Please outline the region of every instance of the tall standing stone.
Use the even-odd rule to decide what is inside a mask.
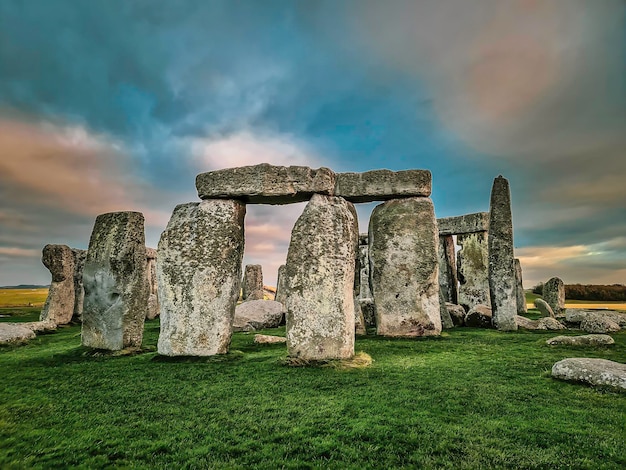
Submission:
[[[91,236],[83,273],[83,280],[85,292],[82,329],[82,345],[99,349],[118,350],[129,347],[141,347],[148,291],[146,280],[146,255],[143,214],[136,212],[116,212],[98,215]]]
[[[359,272],[359,277],[358,282],[359,286],[358,299],[371,299],[372,297],[369,281],[369,255],[368,238],[367,234],[359,234],[358,258],[358,262],[357,264]]]
[[[370,218],[369,235],[370,281],[376,312],[377,331],[379,335],[408,337],[415,336],[439,335],[442,329],[440,313],[438,247],[438,230],[432,202],[429,198],[407,198],[387,201],[374,209]]]
[[[527,313],[527,306],[526,302],[525,293],[523,286],[522,270],[520,260],[516,258],[514,261],[515,265],[516,292],[517,309],[518,315],[523,315]]]
[[[242,291],[242,300],[246,301],[257,300],[263,300],[264,296],[262,266],[257,264],[255,265],[246,265],[244,273]]]
[[[543,289],[542,297],[550,306],[557,317],[565,314],[565,289],[563,281],[557,277],[553,277],[544,284]]]
[[[157,264],[157,278],[161,325],[158,347],[159,354],[170,356],[205,356],[227,353],[231,341],[233,320],[241,282],[241,265],[244,249],[244,219],[246,208],[243,203],[233,200],[206,200],[201,202],[178,205],[159,241]]]
[[[459,286],[458,302],[467,312],[477,305],[483,305],[490,307],[490,292],[488,268],[488,232],[476,232],[457,236],[457,241],[461,248],[457,253],[458,259],[457,267]]]
[[[490,215],[488,244],[489,248],[489,283],[494,326],[499,330],[516,330],[517,300],[514,260],[513,232],[509,181],[502,176],[498,176],[494,181],[491,194],[490,207]]]
[[[355,262],[358,239],[358,219],[353,205],[341,198],[314,194],[293,228],[288,252],[286,268],[288,290],[286,330],[288,352],[290,356],[308,360],[351,358],[354,354],[355,318],[354,295],[354,280]]]
[[[146,319],[151,320],[155,319],[159,314],[159,306],[157,288],[156,266],[157,254],[157,250],[150,248],[146,248],[146,261],[147,265],[146,270],[146,281],[149,287],[149,293],[146,312]]]
[[[454,239],[452,235],[439,236],[439,246],[438,250],[439,264],[439,283],[442,296],[445,302],[456,304],[458,303],[458,277],[455,259],[456,259]]]
[[[53,322],[59,325],[67,324],[71,321],[74,311],[75,296],[74,279],[74,256],[70,247],[63,245],[56,245],[48,244],[43,248],[42,255],[42,262],[49,270],[52,276],[49,292],[45,303],[40,315],[40,321],[46,321]]]
[[[82,317],[84,298],[83,273],[87,252],[87,250],[76,249],[72,249],[74,260],[74,288],[75,294],[74,309],[72,318],[72,322],[81,323],[82,321]]]
[[[287,282],[285,271],[285,265],[281,265],[278,269],[276,291],[274,300],[283,304],[286,305],[287,289]]]

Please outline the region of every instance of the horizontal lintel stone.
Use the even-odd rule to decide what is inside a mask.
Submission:
[[[199,174],[196,178],[196,186],[200,199],[237,199],[247,203],[268,204],[284,204],[295,203],[309,200],[313,194],[317,193],[327,195],[332,195],[335,185],[335,173],[327,168],[312,169],[304,166],[274,166],[263,162],[263,164],[218,170]]]
[[[437,220],[440,236],[472,233],[479,232],[484,232],[489,230],[489,212],[480,212],[460,216],[441,218]]]
[[[415,169],[394,172],[386,169],[381,169],[358,173],[340,173],[336,174],[334,194],[354,203],[360,203],[410,197],[429,197],[431,193],[432,181],[431,171]]]

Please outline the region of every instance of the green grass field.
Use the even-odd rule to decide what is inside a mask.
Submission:
[[[143,354],[123,356],[94,356],[80,346],[80,326],[71,326],[37,338],[26,346],[0,348],[0,468],[452,468],[561,468],[616,469],[626,467],[625,431],[626,395],[553,380],[548,376],[553,363],[566,357],[587,356],[626,362],[626,333],[615,334],[616,346],[597,348],[552,348],[544,345],[551,332],[499,333],[491,330],[453,329],[436,339],[396,340],[370,336],[358,338],[356,349],[372,356],[374,363],[368,368],[343,371],[330,368],[297,368],[284,366],[285,345],[255,346],[252,334],[235,333],[230,354],[210,359],[162,360],[155,351],[159,328],[158,320],[146,323]],[[264,332],[284,335],[284,328]]]

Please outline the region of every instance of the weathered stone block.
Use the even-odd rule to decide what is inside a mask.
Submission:
[[[87,250],[76,249],[72,248],[72,251],[74,259],[74,290],[75,294],[74,309],[72,318],[72,322],[81,323],[82,321],[82,317],[84,298],[83,273],[87,252]]]
[[[626,391],[626,364],[603,359],[579,358],[569,358],[560,361],[554,364],[552,370],[552,377],[562,380],[575,382],[579,382],[594,386],[604,386],[622,391]]]
[[[590,335],[572,336],[558,336],[547,340],[546,344],[551,346],[556,345],[581,346],[603,346],[616,344],[614,340],[611,336],[603,334],[588,334]]]
[[[336,174],[334,194],[356,203],[379,201],[407,197],[430,197],[432,179],[431,172],[427,170],[405,170],[396,172],[385,169],[381,169],[358,173],[340,173]]]
[[[40,321],[50,321],[59,325],[68,324],[72,319],[74,311],[75,297],[74,274],[75,267],[73,254],[71,248],[65,245],[54,245],[48,244],[43,248],[42,257],[42,262],[49,270],[52,276],[49,292],[45,303],[40,315]]]
[[[143,214],[136,212],[116,212],[98,215],[91,236],[83,273],[83,280],[85,292],[82,329],[82,345],[100,349],[118,350],[129,347],[141,347],[148,291],[146,280],[146,256]]]
[[[312,197],[294,226],[288,252],[286,268],[288,291],[286,324],[288,352],[290,356],[310,360],[318,360],[353,357],[354,353],[355,319],[354,294],[354,278],[358,231],[357,215],[353,205],[341,198],[317,195]]]
[[[287,289],[287,282],[285,270],[285,265],[281,265],[278,269],[277,278],[277,283],[275,296],[274,300],[283,304],[286,305]]]
[[[161,307],[161,328],[158,344],[158,354],[172,356],[206,356],[227,353],[231,341],[233,320],[241,282],[241,265],[244,249],[244,218],[246,209],[243,203],[232,200],[207,200],[200,203],[190,203],[177,206],[160,239],[158,248],[157,271],[158,294]]]
[[[540,298],[536,298],[533,303],[534,303],[535,308],[539,310],[541,314],[547,317],[555,318],[555,315],[552,309],[548,303],[544,300]]]
[[[447,236],[439,236],[438,256],[439,262],[439,282],[440,288],[444,301],[450,303],[457,304],[458,300],[458,276],[457,272],[455,246],[453,237],[451,235]]]
[[[565,314],[565,289],[563,281],[557,277],[553,277],[544,284],[543,289],[542,297],[550,306],[555,315],[558,316]]]
[[[491,308],[485,305],[476,305],[469,310],[465,318],[465,326],[471,327],[486,328],[492,328],[492,312]]]
[[[488,244],[489,250],[489,283],[494,326],[500,331],[517,330],[517,325],[515,320],[517,313],[516,286],[514,262],[514,253],[510,190],[508,180],[499,175],[494,181],[491,194]]]
[[[251,300],[243,303],[236,306],[233,324],[233,331],[250,331],[268,328],[274,328],[280,326],[285,314],[285,306],[279,302],[268,300]]]
[[[465,322],[466,311],[462,306],[446,302],[445,306],[450,316],[454,326],[464,326]]]
[[[527,307],[525,293],[523,286],[522,270],[520,260],[515,258],[514,262],[516,285],[516,295],[517,313],[520,315],[527,313]]]
[[[264,163],[258,165],[218,170],[200,174],[196,178],[196,186],[200,199],[212,199],[216,198],[237,199],[249,203],[272,204],[286,204],[307,201],[314,193],[333,195],[335,183],[335,174],[328,168],[313,169],[301,166],[275,166]]]
[[[480,232],[484,232],[489,230],[489,212],[478,212],[480,213],[475,213],[452,217],[440,218],[437,220],[440,236],[457,235]]]
[[[437,335],[441,333],[440,301],[439,297],[438,232],[432,201],[428,198],[408,198],[388,201],[376,207],[370,216],[369,232],[370,282],[376,312],[377,334],[382,335],[403,337]]]
[[[263,300],[264,296],[263,281],[262,266],[257,264],[253,265],[246,265],[245,267],[242,288],[242,300],[246,301],[259,300]]]
[[[149,286],[149,293],[146,312],[146,319],[151,320],[155,319],[159,314],[158,290],[156,272],[157,250],[147,247],[146,250],[147,263],[146,274],[147,278],[146,281]]]
[[[458,293],[458,303],[468,311],[476,305],[491,305],[489,289],[488,264],[488,245],[486,232],[479,232],[457,236],[457,242],[461,247],[457,254],[458,259],[457,266],[457,273],[459,282]]]
[[[585,316],[580,325],[581,329],[586,332],[599,334],[616,332],[620,330],[620,325],[614,321],[610,317],[606,316],[599,312],[595,313],[592,313]]]

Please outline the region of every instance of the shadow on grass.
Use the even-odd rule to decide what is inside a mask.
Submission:
[[[210,356],[172,356],[156,355],[150,360],[154,362],[167,363],[183,363],[187,364],[202,363],[226,363],[237,362],[244,358],[244,353],[239,350],[232,350],[225,354],[221,354]]]

